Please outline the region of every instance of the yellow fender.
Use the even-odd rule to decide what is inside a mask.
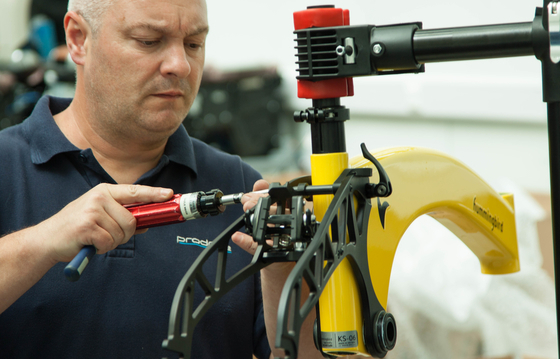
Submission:
[[[464,164],[438,151],[411,147],[403,147],[378,151],[373,154],[386,171],[392,184],[393,192],[388,198],[373,198],[368,227],[368,260],[372,282],[379,303],[386,309],[391,270],[394,258],[399,242],[406,230],[415,219],[424,214],[430,215],[454,233],[479,258],[482,274],[504,274],[519,271],[518,253],[513,198],[511,194],[499,194]],[[362,323],[358,289],[350,265],[342,262],[325,287],[319,303],[320,312],[321,334],[323,338],[342,338],[341,333],[356,333],[356,345],[323,347],[324,351],[333,355],[368,354],[362,342]],[[312,155],[312,184],[321,184],[334,181],[332,172],[343,167],[346,153]],[[361,155],[350,160],[350,168],[368,167],[373,169],[372,183],[378,183],[376,167]],[[329,201],[328,196],[320,196],[324,198],[314,198],[314,207],[319,219],[324,213]]]
[[[413,221],[420,216],[426,214],[437,220],[457,236],[479,258],[482,274],[505,274],[520,271],[513,199],[513,194],[498,194],[484,181],[464,164],[440,152],[431,150],[411,147],[402,147],[373,153],[388,174],[393,186],[393,192],[391,197],[380,199],[381,207],[374,204],[369,222],[368,247],[368,255],[372,280],[380,303],[386,308],[388,287],[392,265],[396,250],[402,236]],[[376,169],[370,162],[359,156],[351,160],[351,167],[369,167]],[[385,220],[383,225],[380,216],[385,206]]]

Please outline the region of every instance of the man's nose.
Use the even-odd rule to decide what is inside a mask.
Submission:
[[[161,68],[162,75],[167,76],[175,76],[179,78],[186,78],[190,74],[191,70],[190,58],[187,53],[183,44],[171,44],[168,48],[165,54]]]

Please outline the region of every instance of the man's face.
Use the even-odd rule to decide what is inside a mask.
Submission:
[[[90,40],[84,71],[84,85],[90,108],[96,121],[91,126],[103,126],[96,129],[121,137],[138,139],[165,138],[175,131],[189,111],[198,91],[204,63],[204,48],[208,27],[205,0],[117,0],[104,15],[101,26],[96,36]]]

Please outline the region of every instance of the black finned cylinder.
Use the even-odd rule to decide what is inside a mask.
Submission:
[[[428,30],[418,30],[414,33],[413,42],[414,53],[417,63],[423,63],[481,59],[534,55],[532,36],[532,22],[519,23],[438,29]]]

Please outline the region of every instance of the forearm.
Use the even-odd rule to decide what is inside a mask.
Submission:
[[[283,284],[293,267],[293,263],[276,263],[261,270],[261,275],[264,313],[268,339],[272,350],[272,357],[284,357],[283,351],[275,348],[276,329],[279,299],[283,288]],[[315,347],[313,340],[313,327],[316,315],[315,311],[312,310],[302,325],[300,332],[298,355],[299,358],[323,358],[319,351]],[[302,302],[308,297],[308,290],[307,285],[303,285],[302,292]]]
[[[49,257],[43,247],[44,240],[41,237],[42,234],[39,227],[31,227],[20,231],[15,232],[0,238],[0,314],[4,311],[37,282],[56,262]]]

